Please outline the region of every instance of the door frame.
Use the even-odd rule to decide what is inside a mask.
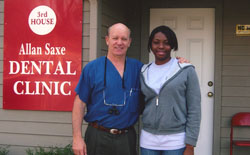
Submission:
[[[213,155],[220,155],[221,135],[220,129],[221,127],[221,106],[222,96],[221,98],[222,92],[221,90],[222,86],[222,56],[223,44],[222,46],[223,40],[223,17],[223,13],[222,4],[219,4],[218,7],[215,7],[215,41],[216,39],[215,46],[215,60],[214,65],[215,63],[214,70],[214,110],[213,119],[214,117],[213,124],[213,146],[212,144],[213,151]],[[147,50],[147,38],[149,38],[150,16],[150,7],[146,5],[142,7],[141,18],[141,61],[148,64],[149,54]],[[177,6],[173,6],[175,7],[170,7],[173,8],[181,8]],[[159,8],[163,8],[160,5]],[[203,8],[208,8],[208,6],[207,6]]]

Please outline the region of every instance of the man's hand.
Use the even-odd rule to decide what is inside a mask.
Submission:
[[[194,146],[187,144],[186,143],[186,148],[183,154],[184,155],[194,155]]]
[[[178,59],[178,62],[181,63],[189,63],[191,62],[186,59],[182,57],[177,56],[176,59]]]
[[[72,149],[73,149],[74,155],[87,155],[87,150],[86,145],[83,139],[84,138],[73,138],[73,142]]]

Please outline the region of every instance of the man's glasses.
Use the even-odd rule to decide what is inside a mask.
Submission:
[[[118,109],[117,108],[117,107],[121,107],[126,105],[126,91],[124,91],[123,95],[123,99],[119,101],[107,101],[106,98],[105,88],[103,91],[103,95],[104,105],[110,106],[112,108],[109,108],[108,113],[110,114],[119,115],[120,113]]]

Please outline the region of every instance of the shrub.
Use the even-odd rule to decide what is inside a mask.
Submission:
[[[26,151],[27,155],[73,155],[72,146],[73,145],[68,144],[70,145],[65,146],[64,148],[54,147],[45,148],[41,147],[37,147],[32,150],[33,149],[27,149]]]
[[[6,155],[10,152],[9,151],[7,148],[10,146],[0,146],[0,155]]]

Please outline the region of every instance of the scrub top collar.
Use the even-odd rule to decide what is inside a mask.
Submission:
[[[104,75],[104,88],[106,88],[106,78],[107,64],[107,56],[105,56],[105,62]],[[124,75],[126,67],[126,61],[127,57],[126,59],[125,57],[124,68],[122,80],[122,88],[125,89],[124,79]]]

